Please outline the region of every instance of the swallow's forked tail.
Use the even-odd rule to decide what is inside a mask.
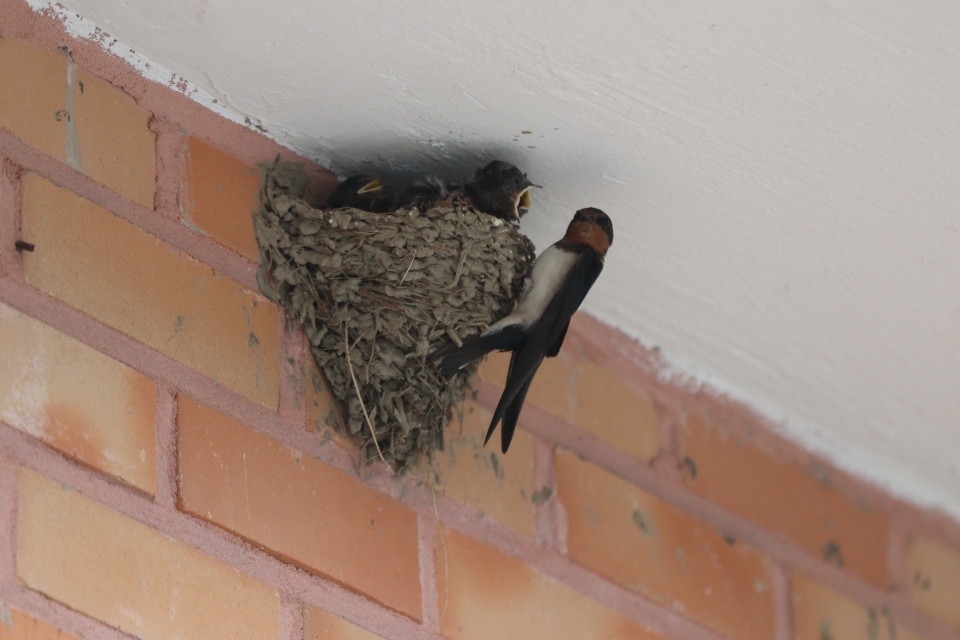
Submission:
[[[527,336],[527,332],[520,324],[508,326],[489,334],[478,334],[464,339],[461,347],[452,344],[442,348],[429,356],[429,362],[440,362],[440,370],[444,377],[449,379],[459,370],[471,362],[480,358],[495,350],[514,350],[520,346]]]

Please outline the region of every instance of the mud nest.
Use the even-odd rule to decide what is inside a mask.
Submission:
[[[414,210],[380,214],[349,208],[326,210],[311,207],[304,199],[307,180],[299,164],[261,164],[261,207],[253,222],[259,245],[258,281],[264,294],[283,305],[290,317],[303,325],[317,363],[326,376],[336,398],[346,410],[346,427],[360,439],[363,458],[370,462],[380,456],[399,471],[443,446],[443,431],[452,407],[463,400],[465,387],[476,373],[477,364],[466,367],[448,381],[425,359],[434,350],[482,330],[511,311],[522,288],[524,276],[535,256],[533,244],[510,224],[472,208],[467,200],[452,199],[422,213]]]

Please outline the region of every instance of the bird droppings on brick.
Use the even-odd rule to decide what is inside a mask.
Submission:
[[[828,541],[823,548],[823,554],[824,560],[841,568],[844,566],[844,557],[840,545],[833,541]]]
[[[645,536],[656,537],[657,533],[656,529],[650,516],[645,510],[637,509],[632,512],[632,520]]]
[[[464,388],[476,374],[477,362],[467,366],[446,382],[426,358],[429,353],[480,331],[512,311],[535,253],[532,243],[511,225],[472,208],[459,198],[445,201],[422,213],[416,210],[380,214],[349,208],[326,210],[314,208],[304,200],[307,181],[299,164],[261,163],[261,209],[254,219],[260,259],[258,281],[264,294],[280,303],[294,320],[303,324],[316,362],[327,378],[334,396],[345,408],[348,432],[360,438],[363,458],[370,463],[379,456],[402,472],[419,459],[443,447],[443,432],[451,408],[464,398]],[[372,425],[377,438],[373,440],[368,422]]]
[[[531,497],[533,504],[539,507],[549,501],[553,494],[552,488],[546,486],[541,489],[533,494]]]

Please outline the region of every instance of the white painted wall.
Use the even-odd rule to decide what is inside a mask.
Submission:
[[[660,0],[427,2],[173,0],[155,1],[60,0],[137,52],[113,49],[157,64],[146,73],[169,80],[168,69],[189,81],[196,98],[236,117],[249,116],[279,141],[343,173],[370,166],[395,170],[446,169],[454,176],[495,155],[515,162],[545,187],[523,226],[541,248],[559,237],[575,208],[598,205],[613,217],[617,235],[604,273],[586,302],[588,311],[650,345],[660,346],[677,370],[754,405],[801,443],[826,452],[841,465],[921,504],[937,505],[960,518],[960,4],[945,0],[829,0],[798,2]]]

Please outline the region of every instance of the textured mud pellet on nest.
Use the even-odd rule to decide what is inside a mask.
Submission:
[[[336,398],[348,407],[347,427],[362,439],[365,459],[374,460],[378,446],[387,462],[404,468],[443,445],[443,430],[451,407],[462,400],[465,386],[476,373],[476,364],[466,367],[451,380],[445,382],[425,357],[440,347],[484,329],[512,311],[534,253],[533,244],[510,224],[471,208],[466,201],[454,200],[422,213],[414,210],[379,214],[348,208],[329,211],[313,208],[303,200],[306,182],[299,164],[261,165],[261,208],[254,221],[260,256],[258,279],[263,293],[281,304],[291,318],[304,325],[316,362],[326,375]],[[364,408],[375,431],[376,445],[371,437]]]

